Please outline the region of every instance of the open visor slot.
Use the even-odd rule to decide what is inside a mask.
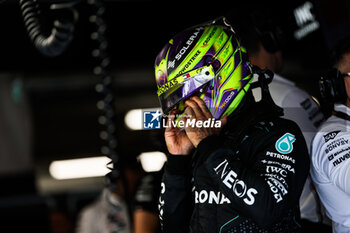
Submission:
[[[163,85],[158,89],[157,93],[159,97],[160,103],[164,114],[167,114],[177,104],[181,101],[189,97],[194,93],[199,90],[202,86],[215,78],[215,74],[212,65],[208,65],[210,66],[206,66],[196,69],[192,70],[186,73],[179,75]]]

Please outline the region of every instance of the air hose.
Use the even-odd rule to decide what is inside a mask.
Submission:
[[[19,2],[25,26],[29,36],[37,50],[42,54],[46,56],[53,57],[58,56],[63,53],[70,43],[73,37],[74,24],[78,17],[78,14],[73,7],[76,2],[56,4],[51,4],[50,9],[53,10],[59,10],[68,11],[70,15],[70,19],[56,19],[53,24],[53,27],[51,31],[51,34],[47,35],[43,31],[39,18],[40,13],[39,6],[36,0],[20,0]]]
[[[103,142],[101,149],[101,153],[112,160],[107,166],[111,172],[106,175],[107,180],[112,188],[118,188],[113,186],[116,179],[122,177],[119,156],[116,150],[117,146],[116,127],[115,123],[114,96],[112,89],[112,77],[109,69],[110,59],[107,51],[108,43],[105,34],[106,28],[106,24],[103,18],[105,8],[102,2],[98,0],[87,0],[88,5],[92,7],[93,14],[88,18],[95,30],[91,33],[91,39],[96,43],[96,48],[92,50],[92,55],[97,64],[92,71],[101,81],[96,85],[96,90],[99,94],[101,99],[97,103],[97,107],[100,111],[100,115],[97,120],[102,127],[99,135]],[[39,21],[39,7],[36,0],[20,0],[20,7],[23,15],[24,23],[30,38],[33,42],[38,51],[44,55],[52,57],[60,55],[69,45],[73,36],[74,24],[77,20],[78,14],[73,7],[80,0],[68,3],[52,4],[50,7],[51,10],[67,10],[70,14],[72,19],[58,19],[54,21],[54,26],[49,36],[45,36]]]
[[[105,12],[105,8],[102,2],[98,0],[88,0],[88,3],[92,8],[93,13],[89,17],[89,22],[93,25],[94,29],[90,36],[96,45],[96,46],[92,51],[92,56],[96,61],[97,65],[94,67],[93,72],[99,79],[100,81],[95,88],[101,99],[97,103],[97,107],[101,113],[98,119],[99,124],[102,125],[102,129],[99,135],[103,142],[101,149],[101,153],[110,158],[111,162],[106,166],[110,169],[110,173],[107,176],[110,187],[117,188],[114,181],[118,178],[123,178],[121,171],[120,158],[117,151],[117,143],[115,119],[116,113],[115,114],[114,102],[115,98],[113,93],[112,78],[109,68],[110,62],[110,58],[107,51],[108,47],[108,42],[105,34],[107,26],[104,20],[103,16]]]

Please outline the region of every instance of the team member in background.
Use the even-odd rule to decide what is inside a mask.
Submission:
[[[103,189],[98,199],[84,208],[79,215],[77,225],[76,233],[131,233],[130,219],[127,205],[124,199],[124,189],[120,181],[118,181],[119,189],[115,191],[113,191],[107,187]]]
[[[350,37],[346,37],[338,43],[331,55],[331,66],[334,68],[328,72],[320,81],[321,91],[325,99],[335,104],[333,114],[322,126],[313,141],[312,148],[312,160],[311,175],[321,200],[326,209],[328,217],[332,220],[332,224],[333,232],[341,233],[346,232],[350,232],[350,143],[350,126],[349,122],[350,118],[350,45]]]
[[[302,132],[309,150],[310,150],[312,140],[317,131],[318,126],[323,122],[324,117],[316,103],[308,93],[296,86],[295,83],[277,74],[282,70],[283,63],[282,48],[284,41],[282,29],[277,24],[271,15],[274,15],[262,4],[254,8],[250,7],[250,11],[246,13],[244,18],[239,16],[236,11],[229,14],[236,18],[234,27],[247,50],[251,63],[263,69],[268,69],[274,72],[274,76],[272,81],[269,85],[269,87],[272,98],[276,104],[284,109],[284,118],[292,120],[297,123]],[[308,232],[311,230],[317,230],[317,232],[330,232],[330,226],[323,224],[329,222],[324,213],[323,207],[320,202],[310,177],[308,175],[300,200],[300,209],[304,232]],[[253,88],[253,95],[257,100],[261,98],[260,90]]]
[[[141,172],[139,165],[134,159],[126,156],[121,156],[117,164],[114,165],[117,169],[119,175],[115,177],[107,175],[108,184],[102,191],[99,197],[92,203],[84,207],[79,214],[76,226],[76,233],[132,233],[132,220],[130,212],[130,206],[134,200],[129,198],[134,196],[136,185],[140,178]]]
[[[191,122],[181,129],[171,124],[165,131],[165,139],[169,154],[164,173],[159,203],[160,215],[164,232],[300,232],[299,198],[309,170],[309,158],[305,141],[299,128],[294,122],[278,117],[283,113],[271,100],[265,80],[265,74],[261,71],[259,81],[263,91],[262,100],[256,103],[252,94],[251,87],[252,74],[245,49],[241,46],[235,34],[224,17],[209,23],[193,27],[178,34],[165,45],[156,59],[156,79],[159,99],[164,113],[169,115],[168,121],[177,121]],[[188,95],[183,94],[184,82],[190,82],[195,75],[197,81],[202,75],[205,80],[211,77],[207,83],[190,91]],[[221,126],[203,127],[205,121],[214,118],[220,120]]]

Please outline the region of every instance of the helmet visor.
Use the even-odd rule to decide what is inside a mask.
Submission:
[[[166,114],[176,106],[180,101],[184,100],[192,95],[203,87],[207,83],[215,78],[214,68],[211,65],[207,66],[192,70],[186,73],[180,75],[172,79],[159,88],[157,92],[163,112]]]

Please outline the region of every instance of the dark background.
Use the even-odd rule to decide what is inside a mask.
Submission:
[[[91,72],[98,62],[90,54],[97,44],[89,38],[94,29],[88,19],[93,12],[85,1],[79,1],[75,7],[79,13],[79,18],[75,26],[73,41],[63,54],[54,58],[45,57],[36,50],[28,37],[17,1],[8,0],[0,2],[0,77],[9,76],[20,77],[23,81],[24,90],[27,95],[32,123],[32,148],[31,153],[34,163],[34,178],[39,196],[23,196],[13,199],[9,198],[26,192],[17,187],[23,187],[23,179],[17,179],[13,182],[4,182],[2,190],[8,189],[0,200],[0,209],[12,209],[15,217],[30,204],[47,207],[46,203],[50,200],[74,218],[83,205],[96,196],[101,187],[97,185],[101,180],[91,182],[84,180],[63,183],[54,180],[48,176],[48,165],[52,160],[102,155],[100,149],[103,143],[99,136],[101,128],[97,121],[100,111],[95,107],[100,95],[95,90],[95,85],[101,80]],[[154,59],[164,44],[176,33],[190,26],[210,20],[238,9],[241,13],[248,12],[255,2],[250,0],[244,5],[234,1],[192,2],[186,1],[173,1],[169,2],[155,1],[110,0],[104,2],[106,10],[104,16],[107,25],[106,34],[108,42],[108,51],[111,59],[110,68],[113,78],[113,87],[119,154],[132,163],[141,152],[154,150],[159,143],[160,131],[155,130],[141,131],[129,131],[124,124],[124,115],[129,109],[158,107],[154,77]],[[317,80],[328,67],[327,59],[329,51],[337,39],[349,33],[350,17],[350,2],[343,0],[326,0],[310,1],[313,5],[312,11],[321,27],[300,40],[296,40],[293,36],[297,26],[293,13],[296,7],[300,6],[307,1],[297,1],[274,1],[272,5],[269,1],[258,1],[269,6],[274,17],[283,30],[285,38],[284,55],[284,67],[281,73],[314,96],[319,98]],[[49,5],[52,1],[40,1],[42,25],[48,32],[58,13],[50,10]],[[40,219],[42,212],[35,214]]]
[[[99,80],[91,73],[96,62],[90,54],[96,45],[90,38],[94,26],[87,19],[93,12],[83,0],[75,6],[80,14],[74,33],[74,39],[66,51],[59,57],[49,58],[42,55],[33,47],[27,35],[19,7],[16,1],[6,1],[0,5],[0,27],[1,31],[0,46],[0,71],[21,74],[30,97],[35,127],[35,157],[81,153],[97,153],[99,149],[98,141],[98,129],[96,129],[96,117],[98,113],[95,105],[98,99],[94,86]],[[202,3],[175,2],[165,5],[161,2],[149,1],[105,1],[105,20],[108,27],[106,32],[111,60],[111,69],[114,80],[114,87],[120,134],[129,138],[122,145],[133,142],[147,145],[144,139],[136,142],[138,132],[129,137],[130,132],[124,131],[122,118],[126,110],[138,107],[156,107],[158,103],[153,93],[156,89],[153,77],[153,67],[155,57],[165,43],[177,32],[185,28],[229,13],[232,8],[240,8],[240,12],[248,12],[254,1],[243,5],[217,0],[213,6]],[[286,40],[284,48],[284,67],[282,74],[318,97],[318,90],[315,83],[322,72],[327,69],[327,58],[329,49],[338,37],[347,33],[349,24],[349,4],[345,1],[325,1],[314,1],[313,12],[320,23],[320,28],[299,41],[292,38],[296,26],[293,10],[306,1],[294,1],[290,3],[282,1],[269,4],[276,19],[283,29]],[[42,23],[49,31],[55,15],[48,9],[49,1],[39,1],[42,14]],[[127,153],[138,154],[140,149],[132,153],[127,145]],[[145,95],[144,98],[136,98]]]

